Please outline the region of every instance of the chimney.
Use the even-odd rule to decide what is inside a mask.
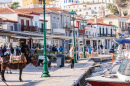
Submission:
[[[97,16],[95,16],[95,23],[97,23]]]

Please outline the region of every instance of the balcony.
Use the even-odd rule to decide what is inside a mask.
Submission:
[[[21,26],[21,31],[25,31],[34,32],[38,32],[38,27],[34,26]]]
[[[115,34],[110,35],[112,34],[100,34],[102,35],[98,34],[98,37],[115,37]]]
[[[65,35],[65,29],[61,29],[57,28],[59,29],[53,29],[53,34],[58,35]]]

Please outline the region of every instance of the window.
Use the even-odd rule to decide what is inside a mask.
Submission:
[[[93,8],[96,9],[96,8],[97,7]]]
[[[86,5],[83,5],[83,7],[86,7]]]
[[[91,10],[91,7],[89,7],[88,10]]]
[[[106,37],[108,34],[108,28],[106,28]]]
[[[121,20],[119,23],[119,28],[121,28]]]
[[[112,22],[109,22],[110,25],[112,25]]]
[[[10,31],[13,31],[13,26],[10,26]]]
[[[124,59],[118,71],[121,73],[123,70],[126,64],[127,60],[128,59]]]
[[[35,21],[35,26],[39,26],[37,24],[37,21]]]

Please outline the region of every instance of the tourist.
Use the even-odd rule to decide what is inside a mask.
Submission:
[[[2,51],[3,56],[6,51],[6,46],[4,46],[4,49],[3,47]]]
[[[71,63],[71,69],[74,69],[74,57],[75,59],[74,54],[75,52],[74,51],[75,47],[73,46],[71,47],[69,53],[70,51]]]
[[[92,59],[94,54],[94,49],[92,45],[91,54]]]
[[[60,46],[59,51],[62,52],[63,52],[63,48],[64,47]]]
[[[88,46],[88,52],[90,58],[91,55],[91,45]]]
[[[19,54],[21,54],[21,49],[19,45],[18,51],[19,49]]]
[[[14,49],[11,45],[11,54],[14,54]]]
[[[16,52],[16,56],[20,55],[19,54],[19,49],[17,45]]]
[[[53,44],[52,51],[56,51],[56,49],[54,45]]]
[[[34,54],[35,50],[33,47],[30,49],[30,54]]]
[[[10,48],[7,48],[7,50],[4,54],[5,56],[9,55],[10,57],[11,53]],[[7,71],[7,75],[8,73],[8,67],[6,69]],[[10,70],[10,74],[12,74],[11,69]]]
[[[0,47],[0,56],[2,56],[2,47]]]

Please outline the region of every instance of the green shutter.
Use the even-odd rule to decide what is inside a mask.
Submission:
[[[111,30],[111,38],[112,36],[112,28]]]
[[[99,34],[101,37],[101,28],[99,28]]]
[[[108,34],[108,29],[106,27],[106,37]]]
[[[104,27],[103,29],[103,37],[104,35]]]

